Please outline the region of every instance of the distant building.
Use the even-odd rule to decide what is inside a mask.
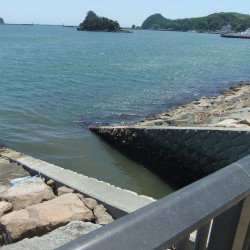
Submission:
[[[248,28],[245,32],[245,33],[250,35],[250,28]]]
[[[245,32],[241,32],[242,35],[245,35],[250,36],[250,28],[248,28]]]
[[[233,27],[229,24],[225,26],[222,26],[221,30],[223,34],[224,33],[230,33],[232,28]]]

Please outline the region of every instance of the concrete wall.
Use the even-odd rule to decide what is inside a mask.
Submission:
[[[100,127],[90,129],[113,146],[131,158],[158,172],[176,185],[181,186],[186,185],[236,161],[250,153],[250,130],[207,128],[191,128],[169,127],[164,128],[160,127]]]

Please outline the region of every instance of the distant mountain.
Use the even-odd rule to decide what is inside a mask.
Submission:
[[[204,32],[208,31],[212,32],[223,29],[222,27],[227,25],[231,25],[233,31],[244,31],[248,28],[250,28],[250,15],[237,13],[233,12],[226,13],[222,12],[223,13],[215,13],[204,17],[192,18],[178,19],[174,20],[163,17],[161,14],[156,14],[152,15],[146,19],[143,23],[141,27],[143,29],[153,29],[157,30],[161,29],[181,31],[195,30],[200,32]]]
[[[0,18],[0,24],[4,24],[4,22],[3,18]]]
[[[89,11],[86,16],[85,20],[81,23],[79,25],[77,29],[77,30],[86,31],[107,31],[111,32],[120,31],[121,29],[119,23],[116,21],[114,21],[105,17],[100,17],[96,15],[93,11]]]

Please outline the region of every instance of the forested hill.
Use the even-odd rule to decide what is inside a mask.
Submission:
[[[0,24],[4,24],[4,22],[3,18],[0,18]]]
[[[166,29],[171,30],[182,31],[195,30],[200,32],[204,32],[208,31],[213,32],[219,30],[221,30],[222,26],[225,26],[229,24],[232,26],[232,30],[236,32],[240,31],[244,31],[248,28],[250,28],[250,15],[231,12],[227,13],[221,12],[223,13],[215,13],[204,17],[179,19],[174,20],[163,17],[161,14],[156,14],[152,15],[146,19],[143,23],[141,27],[143,29]]]
[[[86,16],[85,20],[81,23],[79,25],[77,29],[79,30],[86,31],[107,31],[111,32],[118,31],[121,29],[119,23],[116,21],[114,21],[105,17],[100,17],[96,15],[93,11],[89,11]]]

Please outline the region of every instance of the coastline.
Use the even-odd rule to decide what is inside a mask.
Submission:
[[[166,111],[156,114],[152,117],[146,118],[144,120],[131,124],[136,127],[149,126],[160,126],[164,127],[169,126],[196,127],[213,127],[236,128],[241,128],[250,129],[250,82],[241,82],[230,87],[222,91],[219,95],[212,97],[202,97],[193,101],[167,109]]]

